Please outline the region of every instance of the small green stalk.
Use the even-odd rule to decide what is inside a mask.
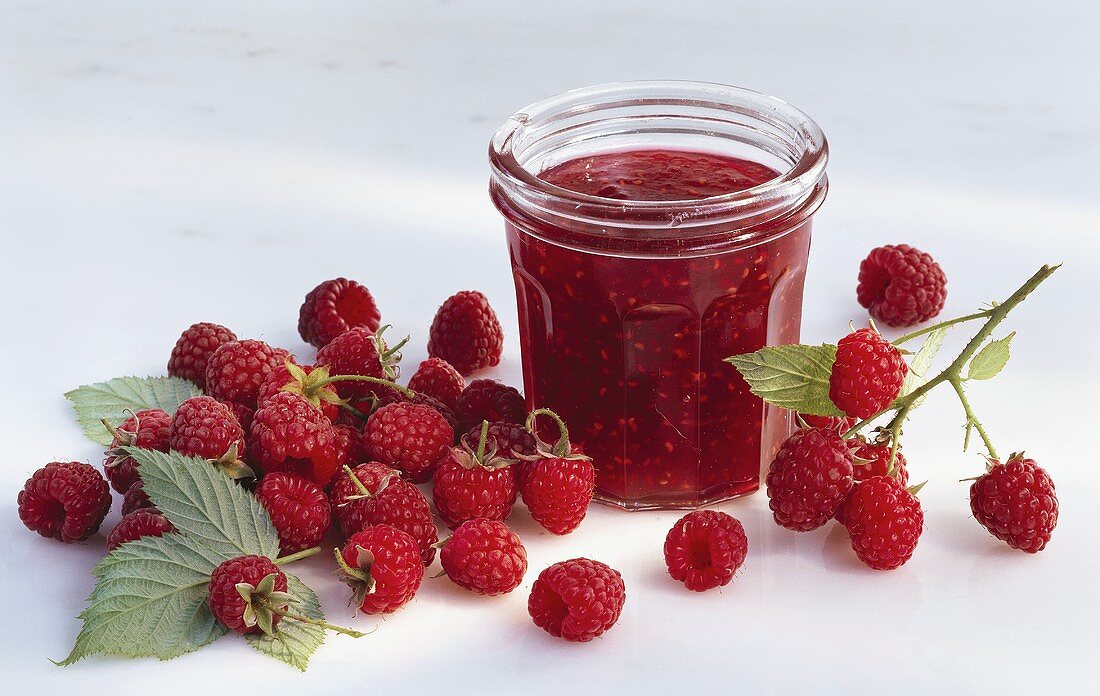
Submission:
[[[991,457],[996,458],[996,451],[987,433],[973,412],[962,386],[964,380],[963,369],[1007,315],[1044,281],[1059,268],[1060,264],[1054,266],[1044,265],[1002,303],[989,309],[940,323],[905,335],[894,341],[895,345],[943,327],[984,317],[985,322],[960,353],[944,370],[906,396],[898,398],[893,404],[882,412],[858,423],[844,434],[845,438],[852,436],[867,424],[890,411],[895,412],[885,429],[890,432],[892,441],[889,469],[894,468],[902,427],[915,403],[941,383],[948,382],[952,384],[961,401],[969,423],[973,425],[983,440]]]
[[[317,626],[355,638],[360,638],[368,634],[352,629],[338,626],[294,612],[289,611],[281,607],[276,606],[264,599],[258,601],[264,608],[287,619]]]
[[[903,335],[891,341],[896,347],[910,340],[933,332],[939,329],[948,327],[977,319],[987,318],[993,310],[982,310],[971,314],[937,323]]]
[[[325,379],[317,381],[314,386],[319,388],[340,382],[367,382],[382,385],[393,389],[401,393],[405,396],[411,398],[416,396],[416,392],[392,381],[363,375],[334,375]]]
[[[314,555],[320,552],[320,547],[314,547],[274,559],[274,563],[277,565],[283,565],[295,562]]]

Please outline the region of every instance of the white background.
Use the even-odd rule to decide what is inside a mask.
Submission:
[[[1,672],[19,693],[312,693],[339,689],[388,693],[728,692],[739,693],[1011,692],[1081,690],[1100,649],[1097,543],[1096,368],[1100,129],[1097,83],[1099,15],[1096,3],[794,3],[511,2],[212,3],[4,3],[0,10],[0,293],[3,309],[0,469],[0,585],[5,599],[0,636]],[[95,658],[65,669],[50,665],[70,648],[104,536],[70,547],[32,535],[16,519],[15,493],[29,473],[53,459],[101,460],[96,447],[81,438],[62,393],[74,386],[126,374],[160,374],[178,331],[193,321],[212,320],[312,357],[294,330],[300,298],[319,280],[344,274],[370,285],[390,322],[415,337],[405,357],[411,369],[423,358],[427,326],[440,300],[460,288],[480,288],[492,298],[508,332],[503,364],[490,375],[518,383],[515,305],[500,222],[486,195],[485,145],[499,121],[531,101],[574,86],[639,78],[687,78],[740,84],[781,96],[815,116],[831,139],[831,193],[816,222],[804,324],[805,341],[834,340],[864,315],[854,301],[855,266],[873,245],[908,241],[936,255],[950,277],[947,317],[1005,296],[1044,261],[1067,263],[998,333],[1019,330],[1005,374],[973,389],[974,404],[1003,452],[1025,448],[1054,475],[1063,508],[1050,548],[1033,558],[992,539],[970,516],[965,478],[981,471],[979,455],[960,453],[962,414],[950,393],[933,395],[908,429],[906,448],[926,512],[926,530],[912,562],[894,573],[874,573],[859,565],[836,526],[800,535],[773,526],[762,494],[720,507],[745,522],[752,549],[743,570],[728,588],[702,595],[687,593],[665,576],[660,546],[677,513],[625,514],[597,507],[577,533],[560,539],[541,533],[521,508],[510,519],[527,544],[532,568],[523,586],[507,598],[486,599],[461,592],[444,578],[428,581],[412,604],[385,620],[352,616],[324,558],[296,568],[320,593],[331,620],[377,631],[358,641],[333,635],[304,675],[260,656],[233,637],[168,663]],[[530,582],[548,563],[588,555],[622,570],[629,592],[625,612],[615,629],[587,646],[556,642],[530,624],[525,605]]]

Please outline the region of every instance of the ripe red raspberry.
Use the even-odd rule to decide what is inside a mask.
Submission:
[[[461,524],[444,544],[440,553],[440,560],[444,571],[451,580],[465,589],[484,595],[498,595],[510,592],[519,586],[527,569],[527,558],[526,551],[518,536],[501,521],[486,519],[471,519]]]
[[[853,455],[853,475],[855,481],[862,481],[874,476],[884,476],[888,474],[891,447],[889,443],[881,444],[871,443],[859,435],[848,440],[850,449]],[[908,485],[909,476],[906,459],[900,450],[896,454],[894,474],[900,484],[904,487]]]
[[[522,395],[514,388],[495,380],[487,379],[478,379],[470,382],[458,399],[456,406],[456,414],[459,420],[459,431],[463,432],[480,426],[483,421],[515,423],[523,423],[527,414],[526,403]]]
[[[312,405],[302,395],[286,392],[280,392],[269,398],[254,414],[250,440],[251,462],[265,474],[281,471],[301,476],[323,487],[330,481],[340,466],[337,436],[333,426],[320,410]]]
[[[698,510],[683,516],[672,528],[665,539],[664,554],[669,573],[672,578],[683,583],[689,590],[700,592],[728,584],[744,561],[748,551],[748,541],[742,523],[726,513],[710,510]]]
[[[281,553],[287,555],[319,545],[330,525],[330,505],[327,496],[315,483],[298,476],[282,472],[266,474],[257,487],[255,493],[256,498],[267,511],[279,536]]]
[[[485,295],[477,291],[461,291],[444,301],[434,317],[430,330],[428,348],[428,356],[441,358],[455,367],[460,373],[467,375],[479,369],[499,365],[503,343],[503,330]]]
[[[836,431],[842,434],[854,426],[857,421],[855,418],[840,416],[819,416],[808,414],[799,414],[799,416],[807,426],[817,428],[822,428]]]
[[[352,601],[366,614],[384,614],[393,612],[411,600],[419,588],[424,572],[417,543],[410,535],[389,525],[379,524],[367,528],[351,536],[342,551],[337,551],[336,557],[341,569],[341,579],[353,589]]]
[[[144,483],[139,479],[135,484],[128,489],[124,495],[120,513],[125,516],[131,512],[142,509],[156,509],[148,495],[144,490]]]
[[[475,449],[470,444],[470,440],[465,440],[462,446],[450,448],[440,461],[433,476],[433,499],[439,517],[447,526],[454,528],[465,521],[480,518],[502,521],[508,518],[516,498],[516,481],[512,461],[498,456],[495,449],[488,449],[483,439]]]
[[[552,635],[572,642],[587,642],[600,635],[613,626],[621,614],[625,599],[625,586],[619,572],[600,562],[583,557],[553,564],[542,572],[533,584],[528,603],[528,610],[535,624]]]
[[[236,418],[244,433],[246,444],[251,425],[255,410],[254,408],[235,402],[223,402],[232,412]]]
[[[333,426],[336,437],[336,444],[340,466],[347,466],[354,467],[369,459],[362,444],[362,430],[350,425],[342,423],[337,423]]]
[[[341,278],[323,282],[308,293],[300,309],[298,329],[303,340],[319,348],[325,346],[337,336],[352,328],[361,327],[373,332],[378,329],[381,316],[373,297],[367,288],[355,281]]]
[[[495,448],[499,456],[508,459],[514,459],[535,454],[536,450],[536,443],[534,435],[527,431],[522,424],[498,421],[489,423],[487,434],[486,451],[491,450]],[[477,442],[480,437],[481,427],[480,423],[468,430],[464,437],[471,443]]]
[[[263,632],[270,635],[283,616],[267,607],[269,603],[284,610],[293,599],[287,592],[287,580],[285,575],[269,558],[258,555],[247,555],[224,561],[212,572],[209,584],[208,604],[214,617],[227,628],[241,634],[253,634]]]
[[[837,514],[849,533],[853,550],[863,563],[876,570],[892,570],[904,564],[913,554],[923,529],[923,513],[918,499],[893,477],[874,476],[855,484]]]
[[[175,527],[158,510],[146,508],[133,511],[123,516],[107,537],[107,550],[112,551],[126,543],[148,536],[159,537],[166,533],[175,532]]]
[[[224,344],[217,349],[211,357],[207,365],[206,378],[206,390],[209,395],[221,401],[235,401],[255,409],[259,388],[269,373],[284,363],[289,353],[282,349],[277,349],[260,340],[242,340]]]
[[[189,398],[181,404],[172,418],[170,428],[170,448],[184,455],[203,458],[212,462],[232,478],[252,477],[253,473],[242,460],[245,455],[244,433],[230,407],[208,396]]]
[[[1059,506],[1054,484],[1049,474],[1033,460],[1014,453],[1005,464],[992,460],[987,472],[972,483],[970,490],[971,508],[975,517],[992,535],[1017,549],[1030,553],[1035,553],[1045,548],[1057,523]]]
[[[367,421],[363,434],[364,447],[371,458],[401,471],[414,483],[423,483],[430,479],[437,464],[454,441],[454,431],[441,414],[428,406],[405,403],[394,403],[379,408]]]
[[[536,438],[537,453],[525,468],[522,478],[521,495],[534,520],[553,534],[564,535],[574,531],[583,520],[593,497],[595,484],[595,470],[591,460],[570,443],[566,426],[557,415],[545,409],[533,411],[527,422],[528,428],[532,429],[537,415],[548,415],[557,423],[561,436],[552,446]]]
[[[408,387],[416,392],[429,395],[453,410],[466,385],[464,377],[451,365],[441,358],[433,357],[422,362],[409,382]]]
[[[203,322],[191,325],[182,334],[172,350],[167,367],[168,374],[195,382],[202,388],[206,389],[206,370],[210,358],[221,345],[238,340],[236,336],[230,329],[218,324]]]
[[[930,255],[909,245],[884,245],[875,249],[861,262],[858,275],[857,298],[860,304],[869,310],[872,317],[890,326],[898,327],[911,326],[925,321],[937,315],[943,307],[946,296],[946,277],[940,266]]]
[[[876,414],[890,405],[899,394],[908,369],[898,350],[873,329],[860,329],[842,338],[838,343],[836,357],[830,376],[830,398],[836,406],[848,416],[863,419]]]
[[[817,428],[805,428],[797,431],[784,441],[771,465],[766,478],[766,486],[770,507],[777,525],[796,531],[809,531],[822,526],[832,517],[853,485],[853,459],[847,445],[835,431]]]
[[[112,443],[106,453],[106,458],[103,465],[106,477],[116,491],[123,494],[140,479],[138,472],[139,463],[122,448],[127,447],[136,447],[163,452],[167,452],[170,448],[169,433],[171,418],[165,411],[158,409],[144,409],[134,413],[116,428],[104,422],[113,435]]]
[[[418,404],[430,407],[442,415],[457,436],[460,432],[458,420],[454,411],[443,403],[432,397],[421,392],[414,392],[412,397],[393,389],[382,389],[378,396],[377,408],[394,403]]]
[[[408,341],[407,337],[391,348],[382,337],[388,326],[383,326],[376,333],[362,327],[353,328],[339,335],[319,351],[315,361],[317,366],[328,366],[331,375],[345,376],[350,375],[371,377],[377,379],[395,380],[398,376],[401,357],[400,348]],[[365,381],[345,381],[336,383],[337,392],[345,399],[361,399],[370,397],[380,390],[378,385]]]
[[[415,539],[420,549],[421,558],[424,565],[430,564],[435,556],[438,533],[428,501],[418,487],[400,477],[396,470],[376,461],[356,466],[350,474],[346,471],[335,479],[330,494],[332,513],[346,538],[372,525],[385,524],[407,533]]]
[[[102,475],[89,464],[80,462],[52,462],[32,474],[17,497],[19,517],[27,528],[43,536],[69,543],[85,540],[98,530],[111,505],[110,487]]]

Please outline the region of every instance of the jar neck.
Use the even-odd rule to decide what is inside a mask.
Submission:
[[[574,90],[532,105],[511,117],[495,134],[490,145],[491,193],[498,208],[510,219],[547,240],[581,249],[649,255],[689,255],[755,244],[795,228],[815,211],[826,195],[827,143],[819,127],[802,112],[780,100],[740,88],[697,82],[628,82]],[[721,195],[682,201],[620,200],[584,194],[551,184],[539,177],[539,173],[560,162],[600,152],[643,148],[699,151],[733,156],[765,164],[781,174],[758,186]]]

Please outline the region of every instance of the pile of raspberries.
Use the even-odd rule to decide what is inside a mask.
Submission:
[[[302,339],[318,349],[313,364],[299,363],[289,351],[246,339],[217,324],[201,323],[186,328],[170,354],[168,374],[196,382],[206,394],[185,401],[173,415],[156,409],[137,411],[111,432],[114,439],[103,463],[106,478],[86,462],[54,462],[34,473],[18,496],[19,515],[29,529],[64,542],[84,541],[97,531],[111,504],[110,487],[123,496],[122,519],[107,537],[108,551],[143,536],[157,536],[174,531],[143,491],[139,466],[124,448],[133,446],[200,457],[251,489],[272,518],[284,556],[317,546],[333,525],[347,541],[334,554],[339,576],[350,587],[354,603],[365,613],[392,613],[414,596],[437,552],[443,572],[460,587],[485,595],[502,595],[518,588],[527,570],[527,551],[505,522],[519,496],[537,523],[553,534],[569,534],[583,521],[594,490],[595,468],[563,428],[555,444],[540,440],[523,396],[516,389],[490,379],[465,380],[473,372],[499,364],[503,342],[501,325],[482,292],[459,291],[440,306],[429,331],[428,354],[404,387],[396,385],[402,342],[389,346],[375,300],[364,285],[340,277],[321,284],[307,294],[297,323]],[[874,569],[893,569],[909,560],[923,528],[923,515],[900,453],[891,468],[888,444],[842,435],[859,419],[876,414],[898,397],[907,368],[898,350],[872,328],[855,331],[839,342],[829,395],[846,418],[804,417],[803,426],[784,442],[766,474],[768,501],[777,524],[802,532],[836,519],[848,529],[857,557]],[[527,607],[535,625],[569,641],[590,641],[615,624],[626,600],[622,575],[599,561],[578,557],[548,566],[533,583]],[[970,487],[974,515],[993,535],[1032,554],[1043,548],[1057,519],[1057,501],[1050,478],[1033,461],[1018,455],[996,463]],[[945,298],[945,275],[926,253],[903,245],[878,248],[861,264],[858,297],[874,317],[891,325],[910,325],[937,315]],[[748,541],[742,523],[724,512],[700,509],[683,516],[665,536],[664,555],[669,575],[688,589],[699,592],[728,585],[747,557]],[[211,576],[209,602],[215,617],[236,632],[270,631],[284,616],[270,609],[286,602],[286,577],[268,558],[244,555],[221,564]],[[451,532],[440,542],[436,518]],[[420,487],[431,482],[430,500]]]

